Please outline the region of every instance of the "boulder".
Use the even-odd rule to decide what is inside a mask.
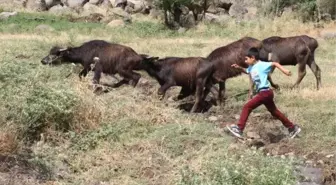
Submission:
[[[131,12],[134,13],[142,12],[145,9],[146,5],[145,7],[145,2],[142,0],[128,0],[127,2],[127,6],[131,8]]]
[[[88,3],[87,3],[83,6],[83,10],[82,14],[85,16],[87,16],[93,14],[99,14],[106,15],[107,11],[106,13],[106,9],[104,9],[100,7],[99,7],[96,5]]]
[[[68,7],[73,8],[78,8],[82,6],[85,1],[86,0],[67,0],[66,3]]]
[[[89,3],[95,5],[101,4],[103,1],[104,0],[89,0]]]
[[[107,26],[115,28],[113,27],[124,27],[125,25],[124,21],[119,19],[115,20],[114,20],[107,24]]]
[[[110,1],[108,0],[103,0],[101,4],[102,7],[107,8],[112,8],[113,7]]]
[[[189,13],[189,14],[181,16],[181,20],[180,22],[181,26],[187,28],[191,28],[196,26],[196,21],[194,17],[192,12]]]
[[[20,8],[24,7],[26,2],[23,0],[0,0],[0,5],[1,7],[14,8]]]
[[[130,14],[129,14],[122,9],[123,8],[117,7],[119,8],[113,8],[111,11],[112,14],[118,16],[118,17],[122,17],[124,19],[129,19],[130,21],[131,17]]]
[[[63,2],[60,0],[45,0],[46,7],[49,8],[50,8],[56,5],[59,5]]]
[[[239,4],[234,4],[230,7],[229,14],[232,17],[239,18],[243,18],[244,14],[246,14],[248,12],[247,9],[243,6]]]
[[[110,1],[112,5],[112,6],[116,8],[117,7],[121,7],[119,8],[125,9],[125,8],[127,4],[127,0],[110,0]]]
[[[219,15],[217,15],[210,13],[206,13],[205,16],[205,21],[210,22],[215,22],[219,19]]]
[[[44,11],[48,8],[47,7],[45,0],[27,0],[25,4],[25,7],[30,10],[37,11]]]
[[[249,20],[250,20],[254,19],[257,15],[257,8],[255,7],[249,7],[247,8],[247,12],[248,13],[244,14],[244,19]]]
[[[71,11],[69,7],[60,5],[56,5],[56,6],[51,7],[49,10],[50,13],[58,15],[69,14],[71,13]]]

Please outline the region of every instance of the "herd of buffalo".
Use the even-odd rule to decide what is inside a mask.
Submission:
[[[53,47],[47,56],[42,59],[42,64],[52,64],[56,62],[65,61],[73,63],[79,63],[85,68],[79,73],[79,77],[86,76],[89,71],[94,71],[93,83],[100,84],[101,73],[112,75],[118,74],[124,78],[111,87],[118,87],[124,84],[130,84],[135,87],[142,75],[134,71],[142,70],[146,71],[149,75],[157,80],[160,86],[158,93],[162,99],[166,91],[173,86],[182,86],[181,90],[176,99],[180,100],[190,95],[195,94],[195,102],[190,112],[194,112],[199,109],[200,104],[213,89],[214,84],[219,84],[218,101],[221,102],[225,91],[225,83],[227,79],[240,75],[241,71],[230,66],[236,64],[247,67],[244,61],[246,53],[250,47],[254,47],[258,48],[260,52],[260,60],[278,62],[283,65],[298,65],[298,77],[293,87],[295,87],[299,85],[306,73],[306,65],[308,65],[316,77],[317,85],[318,90],[321,85],[321,71],[319,67],[315,62],[314,52],[318,46],[316,39],[304,35],[292,37],[282,37],[274,36],[261,41],[250,37],[246,37],[214,50],[206,58],[200,57],[189,57],[185,58],[177,57],[167,57],[165,58],[153,57],[143,54],[139,54],[129,47],[122,45],[108,42],[101,40],[93,40],[85,43],[78,47],[69,47],[65,48],[57,47]],[[271,76],[268,77],[272,87],[278,88],[278,85],[273,82]],[[253,86],[252,81],[250,84],[249,95],[252,96]]]

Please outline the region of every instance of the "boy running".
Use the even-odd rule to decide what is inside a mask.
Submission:
[[[273,67],[276,67],[286,75],[288,76],[292,75],[290,71],[282,67],[279,63],[275,62],[264,62],[259,60],[259,50],[256,48],[250,48],[245,58],[245,62],[250,66],[247,69],[233,63],[232,67],[242,70],[245,74],[250,74],[253,81],[256,86],[258,94],[255,96],[244,105],[239,121],[238,125],[232,125],[227,127],[232,134],[237,137],[242,138],[244,129],[249,115],[251,111],[255,109],[262,104],[265,105],[269,112],[275,117],[280,120],[285,127],[288,128],[290,138],[294,138],[300,133],[301,129],[299,126],[295,125],[279,111],[276,107],[273,99],[274,95],[272,89],[270,89],[270,84],[268,80],[268,75]]]

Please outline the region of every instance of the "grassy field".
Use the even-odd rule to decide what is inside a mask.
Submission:
[[[285,185],[294,184],[298,179],[294,172],[296,166],[306,164],[322,166],[326,179],[334,172],[335,156],[336,133],[335,116],[336,94],[335,39],[324,39],[319,37],[319,29],[315,28],[313,23],[303,24],[294,19],[283,17],[273,21],[264,19],[240,23],[230,22],[224,25],[211,25],[203,24],[184,33],[179,33],[167,30],[159,22],[147,19],[137,20],[123,28],[110,28],[98,23],[70,22],[65,18],[41,14],[23,13],[0,23],[0,125],[0,159],[5,165],[0,165],[0,184],[117,184],[178,184],[182,185],[205,184],[228,184]],[[54,45],[78,45],[91,39],[102,39],[127,45],[133,48],[139,53],[145,53],[155,56],[206,56],[214,49],[246,36],[262,39],[272,35],[287,36],[307,34],[318,38],[319,46],[316,52],[316,60],[322,71],[322,89],[315,91],[316,79],[308,67],[306,76],[298,89],[289,89],[297,77],[297,67],[287,66],[293,73],[293,77],[288,77],[275,70],[273,79],[280,84],[281,90],[275,94],[278,107],[292,120],[303,127],[301,138],[290,140],[283,138],[287,133],[279,121],[272,119],[264,107],[260,107],[250,116],[246,132],[258,134],[266,146],[257,149],[254,144],[242,144],[222,131],[221,122],[235,122],[247,97],[248,77],[242,76],[229,80],[227,84],[227,98],[225,106],[215,106],[203,114],[190,114],[178,109],[180,102],[170,101],[169,97],[175,96],[179,89],[175,88],[169,91],[165,100],[159,102],[156,92],[159,86],[156,82],[144,73],[139,85],[135,88],[124,86],[102,95],[94,95],[89,87],[92,76],[80,81],[77,74],[80,67],[67,64],[60,66],[43,66],[40,61]],[[46,23],[55,30],[36,30],[35,26]],[[335,23],[324,24],[325,28],[335,29]],[[215,116],[216,120],[208,119]]]

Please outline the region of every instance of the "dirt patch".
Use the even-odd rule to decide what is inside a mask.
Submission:
[[[10,156],[0,155],[0,184],[39,184],[47,181],[51,179],[51,173],[47,167],[43,164],[33,160],[32,156],[22,156],[18,155],[14,156]]]

